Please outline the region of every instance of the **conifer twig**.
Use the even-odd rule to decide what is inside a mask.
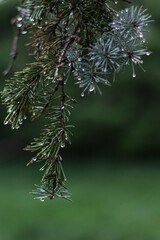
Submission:
[[[77,100],[72,98],[68,95],[65,94],[66,98],[68,98],[68,100],[69,100],[73,103],[77,103]]]
[[[69,38],[65,45],[61,55],[59,59],[59,63],[60,65],[63,61],[63,59],[71,43],[77,38],[76,33],[80,25],[79,22],[78,22]]]
[[[18,50],[18,44],[19,40],[20,30],[16,25],[17,19],[17,17],[11,20],[11,24],[13,25],[14,29],[14,36],[12,49],[11,54],[10,53],[11,58],[10,62],[7,68],[4,72],[4,74],[3,72],[4,76],[7,76],[11,69],[13,65],[18,53],[17,48]]]
[[[17,21],[18,17],[22,14],[18,14],[18,16],[17,16],[11,20],[11,24],[13,25],[14,31],[14,35],[12,49],[10,56],[11,58],[8,66],[4,72],[3,73],[4,76],[7,76],[11,70],[11,69],[13,66],[15,60],[18,54],[18,45],[20,33],[20,28],[18,28],[16,24],[17,24]],[[22,6],[25,0],[21,0],[21,4],[20,2],[21,6]]]
[[[55,94],[57,91],[60,84],[59,80],[55,87],[50,96],[48,101],[44,106],[41,112],[32,119],[32,121],[35,121],[39,116],[40,118],[41,114],[45,112],[45,111],[48,107],[53,99]]]
[[[66,96],[64,90],[64,79],[63,74],[62,74],[60,82],[61,86],[61,106],[60,115],[60,119],[63,131],[62,135],[63,134],[64,134],[65,125],[64,120],[63,113],[64,109],[64,105]]]

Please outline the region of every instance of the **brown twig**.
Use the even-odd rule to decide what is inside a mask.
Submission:
[[[76,38],[75,39],[76,33],[80,25],[79,22],[78,22],[74,29],[72,33],[65,44],[62,52],[59,58],[57,69],[58,69],[61,64],[63,63],[64,59],[64,57],[69,47],[73,42]],[[74,100],[67,95],[65,94],[64,87],[64,77],[62,73],[60,82],[61,84],[61,111],[60,118],[62,126],[63,131],[64,131],[65,125],[63,115],[65,99],[66,97],[70,100],[74,101],[75,103],[75,100]]]
[[[63,74],[62,74],[60,82],[61,86],[61,104],[60,119],[63,131],[62,135],[64,132],[65,126],[63,114],[64,110],[64,105],[66,96],[64,90],[64,79]]]
[[[35,116],[32,120],[33,121],[37,119],[39,117],[40,117],[43,112],[45,112],[45,111],[48,107],[53,99],[55,94],[57,91],[60,84],[59,80],[57,83],[57,84],[51,94],[48,101],[44,106],[41,112]]]
[[[18,54],[18,45],[20,33],[21,32],[20,28],[18,28],[16,24],[17,24],[17,20],[19,16],[20,18],[21,14],[18,14],[16,17],[11,20],[11,24],[13,25],[14,31],[14,36],[12,48],[11,55],[10,53],[11,58],[9,64],[7,68],[3,73],[4,76],[7,76],[13,66],[15,60]],[[25,0],[21,0],[21,1],[20,5],[22,6],[23,5]]]
[[[35,160],[31,159],[32,160],[25,165],[28,166],[34,162],[34,161]],[[25,148],[24,150],[26,150]]]
[[[72,98],[68,95],[65,94],[65,97],[69,99],[71,102],[76,103],[77,103],[77,100]]]
[[[67,50],[68,50],[68,49],[70,45],[76,38],[76,33],[80,25],[79,22],[78,22],[72,33],[69,38],[65,45],[61,55],[60,54],[59,62],[57,63],[61,64],[62,63]]]
[[[17,20],[17,16],[16,18],[12,19],[11,23],[14,27],[14,36],[12,49],[11,53],[10,57],[11,55],[11,59],[9,64],[7,68],[4,72],[4,74],[3,72],[4,76],[8,75],[8,74],[10,71],[13,65],[18,53],[17,51],[18,47],[19,36],[20,34],[20,30],[21,29],[17,28],[16,24]]]

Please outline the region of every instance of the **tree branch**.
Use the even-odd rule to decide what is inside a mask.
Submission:
[[[20,31],[19,27],[18,29],[16,25],[17,17],[13,19],[12,19],[11,23],[14,27],[14,36],[12,49],[11,54],[10,53],[11,58],[10,62],[7,68],[4,72],[4,74],[3,72],[4,76],[7,76],[11,69],[17,56],[18,52],[17,53],[19,39]]]
[[[16,24],[17,22],[18,17],[22,14],[18,14],[16,17],[11,20],[11,24],[13,25],[14,31],[14,36],[12,48],[11,55],[10,53],[11,58],[9,64],[7,68],[3,73],[4,76],[7,76],[11,70],[11,69],[13,66],[13,65],[18,53],[17,48],[18,50],[18,45],[20,33],[20,28],[18,28]],[[21,0],[21,1],[20,5],[22,6],[23,5],[25,0]]]
[[[68,40],[65,45],[61,55],[60,54],[59,63],[60,65],[63,61],[65,55],[70,45],[76,38],[76,33],[80,25],[79,22],[78,23],[74,29]]]

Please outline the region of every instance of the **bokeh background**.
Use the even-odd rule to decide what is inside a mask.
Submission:
[[[160,14],[160,2],[156,0],[144,0],[142,1],[134,1],[134,5],[144,5],[152,15],[155,22],[151,24],[150,31],[147,37],[149,49],[154,53],[149,57],[144,57],[144,68],[147,70],[145,74],[141,69],[136,69],[137,77],[133,80],[130,68],[118,75],[115,83],[110,87],[101,87],[104,96],[90,94],[81,99],[80,94],[80,89],[75,85],[71,83],[68,90],[79,101],[72,112],[71,123],[76,126],[73,132],[72,145],[66,147],[62,154],[64,167],[68,180],[68,187],[72,194],[73,203],[58,199],[42,203],[33,199],[29,192],[34,188],[33,183],[39,183],[42,173],[38,171],[41,165],[36,164],[27,168],[26,164],[33,155],[22,150],[34,137],[38,136],[43,122],[39,119],[32,124],[29,118],[19,130],[11,131],[9,126],[4,126],[3,121],[5,117],[5,107],[0,104],[0,236],[1,240],[26,240],[30,239],[39,240],[48,239],[65,240],[152,240],[160,240],[160,234],[160,129],[159,125],[160,119]],[[0,88],[3,89],[5,79],[2,74],[8,64],[13,38],[13,30],[10,24],[10,19],[16,15],[16,7],[20,1],[9,0],[0,5]],[[29,40],[26,35],[20,39],[19,48],[19,55],[9,76],[15,71],[20,70],[28,63],[32,61],[32,57],[28,57],[26,44]],[[128,5],[123,3],[122,8]]]

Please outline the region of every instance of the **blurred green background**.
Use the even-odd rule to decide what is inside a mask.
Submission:
[[[35,136],[39,136],[39,131],[42,125],[41,119],[33,123],[28,119],[19,130],[11,131],[9,126],[4,126],[5,108],[1,104],[0,125],[0,213],[0,240],[26,240],[31,239],[40,240],[44,239],[89,240],[160,240],[160,166],[159,162],[160,154],[160,129],[159,125],[160,119],[160,69],[160,33],[159,29],[160,25],[160,2],[156,0],[144,0],[142,1],[134,1],[135,5],[144,5],[153,16],[155,22],[151,24],[149,33],[147,37],[149,48],[153,53],[150,57],[144,57],[144,68],[147,70],[145,74],[141,69],[136,69],[137,77],[133,80],[131,67],[118,75],[112,87],[101,87],[104,96],[90,94],[81,99],[80,95],[81,91],[77,86],[71,83],[72,89],[67,89],[79,102],[72,111],[71,123],[75,125],[73,132],[72,145],[66,147],[62,154],[64,161],[64,166],[68,180],[68,187],[73,195],[73,204],[58,199],[51,201],[40,202],[33,200],[32,196],[27,193],[33,189],[33,183],[39,183],[41,176],[38,164],[28,168],[24,167],[32,155],[22,150]],[[5,81],[2,74],[8,64],[13,38],[13,30],[10,24],[10,19],[16,15],[16,7],[20,1],[9,0],[0,5],[0,58],[1,90]],[[9,77],[16,71],[22,69],[26,63],[31,62],[32,58],[27,56],[27,47],[23,47],[29,40],[26,35],[21,38],[19,46],[19,54]],[[126,7],[127,3],[121,6]]]

